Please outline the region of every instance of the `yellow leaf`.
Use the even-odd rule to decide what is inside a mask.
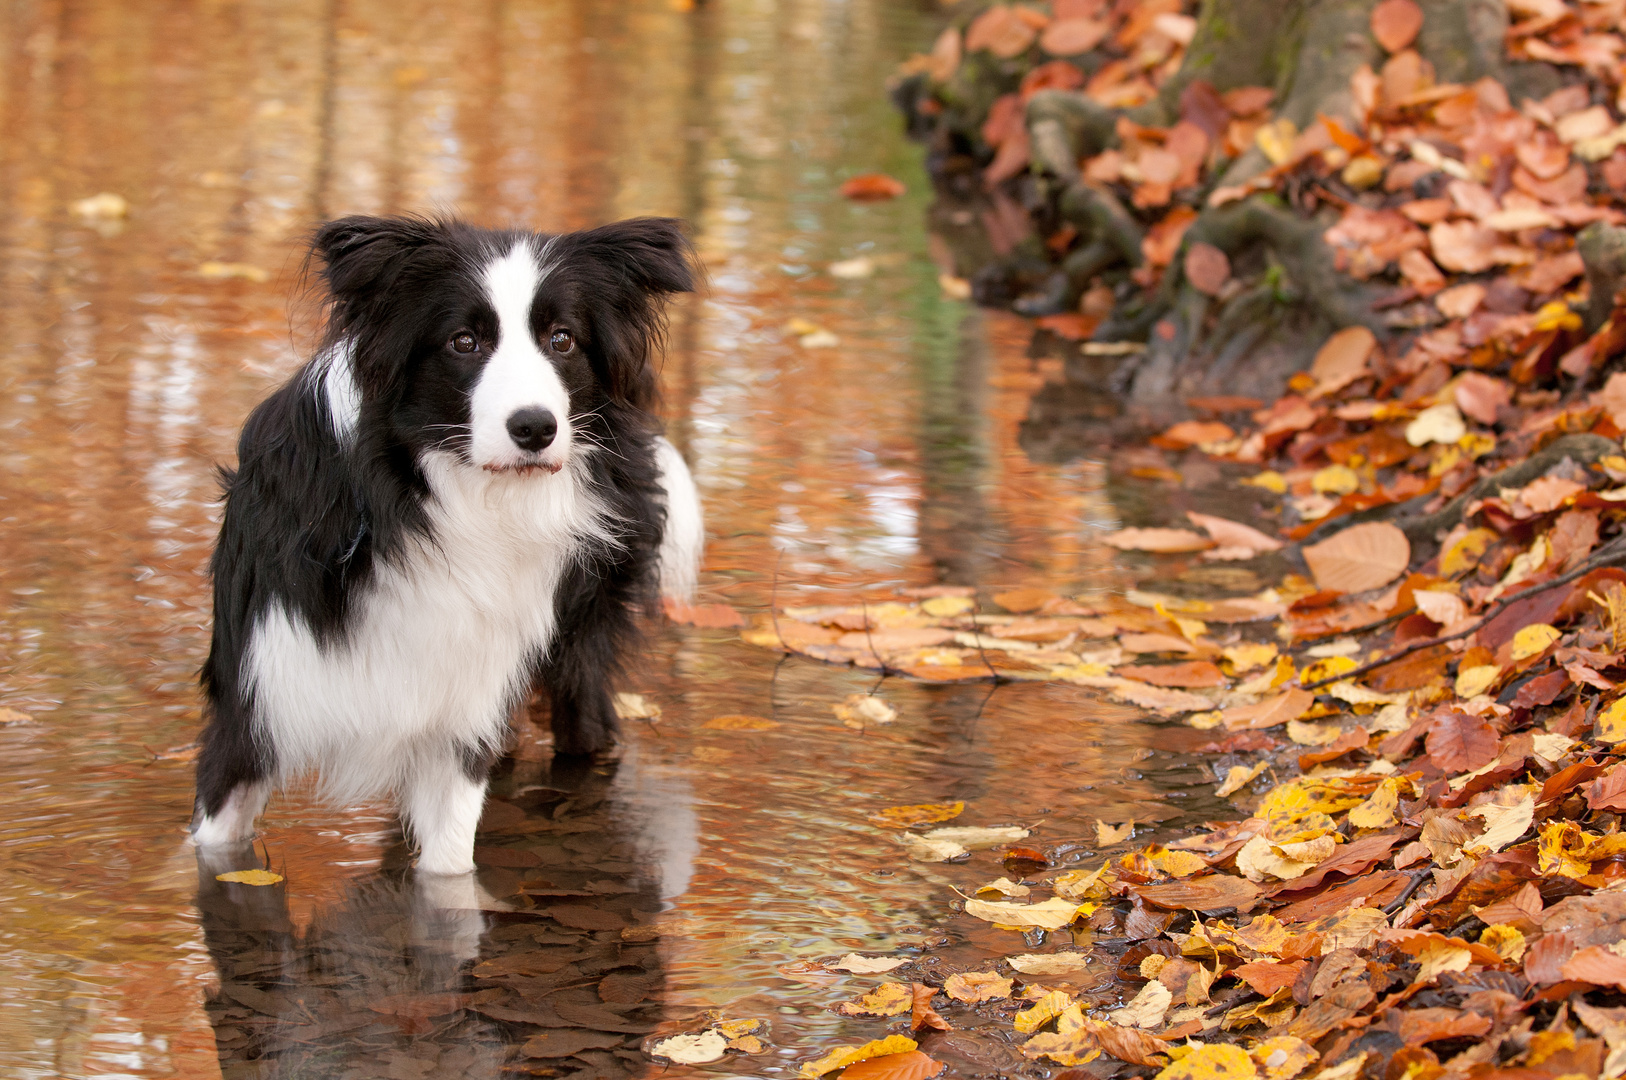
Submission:
[[[248,263],[209,261],[199,265],[197,273],[202,277],[214,280],[221,280],[239,278],[259,283],[267,282],[270,278],[269,272],[263,268]]]
[[[1096,823],[1097,845],[1104,847],[1119,843],[1129,838],[1133,833],[1134,820],[1118,825],[1112,825],[1098,819]]]
[[[1358,474],[1348,466],[1335,464],[1319,470],[1311,477],[1312,489],[1320,494],[1338,496],[1352,493],[1360,489],[1360,480]]]
[[[1558,875],[1578,879],[1590,874],[1591,860],[1582,856],[1589,840],[1595,839],[1582,831],[1575,822],[1559,820],[1547,823],[1540,827],[1538,833],[1538,871],[1544,876]]]
[[[1051,880],[1051,885],[1056,894],[1066,899],[1081,902],[1087,900],[1105,900],[1110,894],[1108,884],[1104,879],[1107,862],[1094,871],[1076,870],[1064,873]]]
[[[1455,691],[1458,697],[1467,700],[1483,694],[1495,684],[1501,673],[1501,668],[1494,664],[1470,666],[1460,669],[1455,682]]]
[[[766,1021],[760,1018],[743,1018],[717,1021],[712,1027],[729,1040],[739,1039],[751,1034],[763,1031]]]
[[[1216,796],[1224,798],[1240,790],[1264,771],[1270,764],[1268,760],[1256,762],[1253,766],[1234,766],[1229,769],[1224,780],[1215,791]]]
[[[1440,556],[1440,572],[1447,577],[1454,577],[1475,567],[1486,550],[1498,537],[1497,533],[1487,528],[1476,528],[1469,531],[1449,546]]]
[[[1563,635],[1558,629],[1548,624],[1537,623],[1523,627],[1515,633],[1512,644],[1511,657],[1514,661],[1520,661],[1540,654]]]
[[[1596,719],[1594,736],[1599,741],[1613,744],[1626,741],[1626,696],[1617,699],[1601,712]]]
[[[1073,1005],[1073,997],[1062,991],[1056,990],[1048,993],[1031,1007],[1016,1014],[1014,1024],[1016,1031],[1023,1034],[1031,1034]]]
[[[1497,444],[1495,438],[1487,434],[1479,432],[1470,432],[1459,439],[1456,446],[1471,459],[1476,460],[1493,450]]]
[[[1379,829],[1388,827],[1396,822],[1401,786],[1404,782],[1409,788],[1409,783],[1396,776],[1385,779],[1365,801],[1350,811],[1348,820],[1353,827],[1364,829]]]
[[[1534,326],[1534,332],[1550,330],[1576,330],[1582,327],[1582,318],[1572,310],[1566,302],[1560,300],[1547,303],[1538,310]]]
[[[891,1016],[909,1012],[912,1006],[913,998],[912,990],[903,984],[894,982],[883,982],[880,986],[864,995],[856,1002],[844,1002],[836,1006],[836,1011],[846,1016]]]
[[[1526,939],[1520,930],[1510,924],[1494,924],[1489,926],[1480,934],[1479,943],[1491,949],[1505,961],[1516,962],[1521,959],[1526,949]]]
[[[1263,1040],[1252,1048],[1249,1054],[1266,1080],[1291,1080],[1320,1058],[1318,1052],[1298,1037],[1284,1035]]]
[[[1265,124],[1259,128],[1255,135],[1255,143],[1272,165],[1282,165],[1290,159],[1294,142],[1298,133],[1296,127],[1292,121],[1284,117]]]
[[[1350,656],[1332,656],[1310,663],[1299,674],[1301,685],[1339,676],[1353,670],[1360,665]]]
[[[963,812],[965,804],[961,802],[943,804],[923,804],[891,807],[869,815],[868,820],[874,824],[887,828],[905,828],[916,825],[940,822],[953,819]]]
[[[948,618],[962,615],[974,609],[976,604],[972,598],[963,596],[940,596],[927,599],[921,605],[921,609],[927,614],[935,618]]]
[[[1466,424],[1457,406],[1450,401],[1424,409],[1405,429],[1406,442],[1415,447],[1421,447],[1430,443],[1455,444],[1467,433]]]
[[[251,869],[224,873],[216,875],[217,881],[250,885],[255,886],[267,886],[279,883],[284,880],[283,876],[267,870],[259,869]]]
[[[893,1035],[859,1046],[836,1047],[821,1057],[802,1066],[801,1076],[815,1078],[855,1063],[873,1058],[914,1051],[918,1045],[913,1039],[900,1035]]]
[[[1197,1047],[1159,1072],[1155,1080],[1251,1080],[1259,1074],[1248,1054],[1237,1046],[1222,1044],[1205,1044]]]
[[[1272,470],[1267,470],[1253,476],[1240,480],[1239,483],[1255,486],[1279,495],[1287,493],[1287,483],[1285,477],[1279,472]]]
[[[1263,694],[1284,684],[1295,676],[1296,670],[1290,657],[1278,655],[1274,667],[1268,667],[1257,676],[1238,685],[1235,689],[1238,694]]]
[[[1200,620],[1182,617],[1171,613],[1161,601],[1154,606],[1157,612],[1170,620],[1186,640],[1195,643],[1198,637],[1207,631],[1207,625]]]
[[[1079,912],[1080,904],[1058,897],[1054,897],[1042,903],[1027,905],[969,899],[964,901],[964,911],[973,917],[1008,927],[1058,929],[1071,923]]]
[[[1264,797],[1254,815],[1276,824],[1289,824],[1306,819],[1313,814],[1334,814],[1365,802],[1366,793],[1356,791],[1348,780],[1339,778],[1299,777],[1280,784]]]
[[[1227,647],[1221,650],[1221,656],[1230,663],[1232,675],[1262,667],[1277,658],[1279,648],[1271,642],[1261,644],[1245,644]]]
[[[1184,877],[1208,869],[1208,864],[1201,858],[1189,852],[1169,849],[1157,844],[1146,849],[1145,855],[1157,868],[1175,877]],[[1256,772],[1263,769],[1267,762],[1261,762],[1256,768]]]

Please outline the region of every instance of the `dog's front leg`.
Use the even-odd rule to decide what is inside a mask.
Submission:
[[[474,839],[486,794],[490,755],[479,752],[467,752],[433,756],[420,761],[404,782],[399,808],[404,822],[421,849],[416,869],[423,873],[445,875],[471,873],[474,869],[473,853]]]

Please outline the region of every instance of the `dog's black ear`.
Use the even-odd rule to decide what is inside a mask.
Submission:
[[[341,304],[362,295],[385,293],[394,277],[408,265],[410,260],[402,257],[442,240],[442,227],[431,221],[413,218],[383,218],[367,216],[351,216],[326,223],[318,229],[312,241],[312,253],[323,262],[320,274],[333,298]]]
[[[585,297],[592,315],[596,373],[614,399],[645,409],[654,403],[656,380],[649,362],[651,354],[661,346],[665,325],[665,299],[672,293],[694,291],[697,273],[695,255],[678,219],[667,218],[634,218],[571,235],[566,258],[579,261],[585,275]]]

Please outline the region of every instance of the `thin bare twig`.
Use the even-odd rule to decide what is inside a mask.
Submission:
[[[1626,533],[1612,541],[1576,568],[1557,577],[1496,601],[1474,624],[1458,632],[1413,643],[1392,654],[1359,666],[1352,670],[1305,684],[1301,689],[1313,691],[1337,682],[1354,679],[1416,653],[1475,633],[1513,603],[1578,579],[1595,570],[1626,558]]]

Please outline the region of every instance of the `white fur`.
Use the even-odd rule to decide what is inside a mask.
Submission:
[[[312,379],[319,383],[319,398],[325,403],[334,434],[342,442],[347,442],[352,436],[359,419],[361,400],[360,390],[354,376],[352,344],[347,340],[339,343],[335,348],[320,355],[310,370]]]
[[[656,439],[657,462],[660,472],[660,482],[665,491],[666,521],[659,557],[661,591],[663,595],[686,601],[694,595],[705,541],[702,507],[694,480],[680,453],[663,436]]]
[[[531,332],[530,311],[538,286],[546,273],[530,245],[522,240],[507,254],[491,262],[484,270],[485,289],[499,320],[499,338],[496,350],[488,359],[470,398],[471,458],[477,466],[490,469],[514,468],[539,464],[552,468],[568,463],[572,443],[568,392],[549,359],[545,356]],[[517,410],[541,407],[552,413],[559,427],[552,443],[540,452],[524,451],[512,441],[506,423]]]
[[[200,815],[193,830],[193,838],[198,847],[218,847],[241,844],[252,839],[255,834],[254,824],[269,798],[272,786],[269,780],[256,783],[242,784],[233,789],[216,815]]]
[[[366,590],[357,596],[346,642],[324,649],[304,622],[277,605],[254,626],[244,671],[262,728],[274,744],[281,779],[316,769],[325,793],[342,803],[397,790],[403,813],[423,847],[424,868],[449,873],[465,870],[485,788],[461,775],[459,747],[500,747],[511,707],[527,690],[528,657],[546,650],[554,632],[553,595],[572,555],[587,538],[606,539],[605,508],[575,468],[550,476],[492,473],[469,467],[449,454],[433,453],[421,462],[429,485],[432,540],[414,542],[399,558],[378,562]]]

